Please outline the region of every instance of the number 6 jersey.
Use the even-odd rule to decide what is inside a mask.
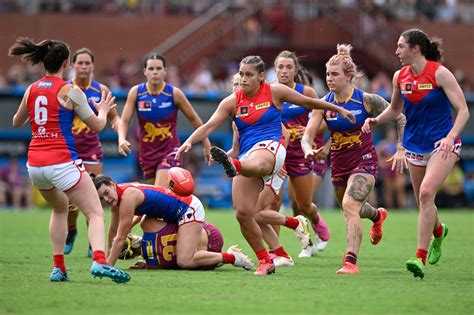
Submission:
[[[52,76],[45,76],[32,84],[26,102],[29,113],[29,118],[32,130],[32,137],[28,151],[28,165],[35,167],[40,167],[64,163],[78,159],[78,155],[75,148],[75,143],[72,132],[72,124],[74,117],[74,111],[65,108],[61,106],[57,98],[59,91],[67,82],[58,77]]]

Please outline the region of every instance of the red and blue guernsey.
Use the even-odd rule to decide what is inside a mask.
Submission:
[[[236,107],[234,120],[239,131],[240,151],[239,158],[252,148],[258,142],[269,140],[280,141],[282,136],[281,119],[281,110],[276,107],[272,101],[270,84],[264,84],[261,85],[255,96],[251,98],[247,97],[242,89],[235,92],[236,98]]]
[[[192,200],[192,196],[182,197],[175,194],[170,190],[157,186],[135,183],[117,184],[117,190],[119,201],[120,202],[123,192],[128,188],[133,187],[138,189],[143,192],[145,198],[142,204],[135,209],[135,215],[140,215],[138,216],[146,215],[150,217],[162,219],[167,222],[178,222],[182,215],[187,211]]]
[[[432,61],[427,61],[424,69],[419,75],[415,76],[412,72],[410,66],[403,67],[399,72],[397,83],[402,94],[407,122],[404,134],[403,145],[407,150],[419,153],[429,153],[433,151],[435,142],[445,137],[449,132],[453,125],[451,113],[451,104],[447,96],[443,90],[437,86],[435,76],[436,70],[440,67],[439,63]],[[455,142],[459,142],[458,138]]]
[[[75,115],[74,111],[65,108],[61,106],[57,98],[59,91],[67,82],[58,77],[50,76],[45,76],[32,84],[29,93],[27,104],[32,131],[32,139],[29,145],[28,154],[28,165],[35,167],[41,167],[69,162],[78,159],[78,155],[75,148],[75,143],[72,131],[72,123]]]
[[[167,83],[163,83],[163,87],[157,94],[153,94],[148,88],[146,83],[143,83],[138,86],[136,104],[136,109],[140,127],[140,150],[139,157],[143,164],[149,161],[155,161],[160,157],[166,156],[176,148],[180,146],[180,142],[176,132],[178,109],[175,103],[173,93],[173,86]]]
[[[361,128],[366,118],[370,116],[364,107],[363,98],[364,91],[354,88],[350,98],[341,102],[336,99],[333,92],[329,92],[324,99],[328,102],[334,104],[352,112],[356,119],[355,125],[346,120],[338,113],[325,110],[324,118],[326,122],[331,135],[331,166],[333,170],[332,175],[337,177],[340,174],[346,174],[350,172],[364,164],[377,162],[377,156],[372,139],[372,132],[366,133],[361,132]]]
[[[102,160],[102,149],[98,133],[92,130],[76,115],[73,122],[72,130],[75,140],[78,153],[80,158],[87,161],[98,160]],[[83,90],[88,101],[89,106],[97,116],[97,111],[91,101],[91,99],[98,103],[101,101],[101,92],[102,94],[100,83],[92,80],[85,90]],[[74,81],[68,81],[72,84],[77,85]]]

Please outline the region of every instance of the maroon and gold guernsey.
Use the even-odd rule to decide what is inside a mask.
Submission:
[[[74,136],[77,151],[80,159],[82,159],[85,163],[90,162],[100,163],[103,159],[103,152],[98,133],[92,130],[76,115],[73,122],[72,132]],[[91,81],[87,88],[83,90],[87,98],[90,107],[97,115],[97,112],[92,102],[93,99],[98,104],[101,100],[101,92],[102,94],[100,83],[95,81]],[[77,85],[74,81],[70,81],[71,84]]]
[[[174,155],[181,144],[177,135],[176,128],[178,113],[178,109],[175,103],[173,93],[173,86],[167,83],[165,83],[161,91],[156,94],[151,93],[145,82],[139,85],[137,90],[136,109],[139,122],[140,132],[139,162],[145,178],[154,177],[156,169],[163,168],[169,168],[181,164],[169,165],[170,161],[174,161]],[[168,163],[163,167],[163,162]]]
[[[176,247],[178,235],[178,224],[174,223],[168,223],[155,233],[144,232],[142,240],[142,254],[146,262],[148,268],[167,269],[178,269],[176,251]],[[224,244],[224,240],[218,228],[214,225],[205,221],[203,224],[203,228],[207,235],[208,241],[207,251],[220,253]],[[213,269],[218,265],[214,265],[202,269]]]
[[[350,123],[337,113],[325,110],[324,117],[331,134],[331,161],[332,181],[335,186],[345,186],[350,175],[357,173],[365,173],[370,174],[376,177],[378,173],[378,159],[372,139],[372,132],[366,133],[361,132],[361,128],[364,122],[370,115],[365,109],[363,101],[363,91],[358,89],[354,89],[351,97],[343,102],[339,102],[335,97],[334,93],[330,92],[326,95],[325,100],[352,112],[356,119],[355,124]]]

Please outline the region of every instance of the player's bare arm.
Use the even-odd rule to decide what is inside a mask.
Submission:
[[[131,144],[126,139],[129,124],[135,112],[135,104],[137,97],[138,86],[134,86],[130,90],[124,107],[119,125],[117,132],[118,132],[118,150],[120,154],[126,156],[131,152]]]
[[[116,235],[113,241],[111,249],[109,256],[107,260],[110,265],[114,265],[119,256],[126,239],[126,238],[130,232],[132,226],[133,216],[135,209],[144,201],[144,197],[143,192],[136,188],[130,187],[124,191],[122,195],[121,200],[119,207],[119,222]]]
[[[191,104],[182,91],[178,88],[174,87],[173,91],[177,106],[183,113],[188,120],[193,126],[196,129],[203,125],[203,123],[201,119],[194,109]],[[204,152],[205,161],[209,161],[211,144],[208,138],[203,140]]]

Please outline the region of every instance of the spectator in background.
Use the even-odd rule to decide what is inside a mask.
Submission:
[[[389,78],[385,72],[378,72],[372,79],[370,83],[371,85],[371,92],[375,94],[377,94],[385,98],[385,99],[389,99],[392,93],[392,84]]]
[[[387,208],[395,208],[395,200],[397,208],[406,208],[406,203],[405,180],[405,175],[398,173],[394,170],[392,170],[392,163],[388,161],[397,151],[397,135],[395,129],[389,129],[384,140],[379,142],[376,148],[379,158],[379,162],[381,173],[381,179],[383,183],[383,194],[384,200],[383,205]]]
[[[11,156],[9,163],[6,167],[2,168],[1,177],[1,185],[5,190],[5,197],[10,197],[11,202],[11,206],[15,209],[25,208],[28,209],[32,209],[32,192],[31,185],[25,177],[21,169],[21,167],[16,156]],[[0,206],[2,203],[1,196],[0,198]],[[2,188],[0,186],[0,191]],[[8,199],[4,201],[8,201]]]
[[[457,208],[466,206],[466,197],[464,191],[464,181],[465,177],[462,169],[457,162],[456,164],[438,191],[436,201],[437,205],[441,208]]]

